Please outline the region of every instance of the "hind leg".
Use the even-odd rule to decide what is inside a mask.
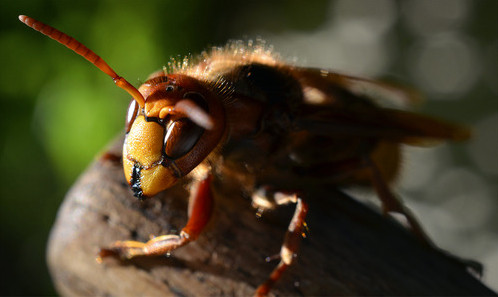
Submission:
[[[378,196],[382,203],[383,211],[385,214],[393,212],[402,214],[407,220],[410,228],[415,235],[420,239],[422,243],[440,252],[449,258],[455,260],[479,275],[481,275],[483,269],[482,264],[474,260],[464,259],[450,254],[435,245],[425,232],[409,209],[405,207],[401,201],[392,193],[382,177],[378,168],[374,162],[370,158],[366,157],[366,162],[371,171],[371,180],[375,190],[377,192]]]

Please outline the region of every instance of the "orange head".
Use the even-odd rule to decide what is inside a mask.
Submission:
[[[126,179],[131,186],[135,196],[139,198],[150,197],[171,186],[180,178],[187,174],[204,160],[207,156],[219,143],[224,133],[224,114],[220,101],[203,84],[194,78],[183,75],[162,75],[147,80],[139,89],[144,98],[145,104],[143,108],[134,100],[130,103],[127,117],[126,130],[127,132],[123,148],[123,162]]]

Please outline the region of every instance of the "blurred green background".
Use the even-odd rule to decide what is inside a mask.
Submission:
[[[474,126],[476,136],[467,144],[445,145],[431,150],[409,149],[403,177],[398,188],[438,244],[464,257],[478,258],[486,267],[484,281],[498,290],[498,98],[498,0],[427,0],[395,1],[391,0],[285,1],[235,1],[223,0],[201,1],[23,1],[1,2],[0,53],[1,61],[0,74],[1,122],[0,153],[0,239],[1,263],[7,274],[0,278],[0,295],[55,295],[45,261],[45,249],[49,231],[65,193],[78,176],[112,138],[122,131],[129,95],[114,86],[110,78],[64,47],[25,26],[16,19],[19,14],[29,15],[72,35],[100,55],[121,75],[137,86],[151,73],[166,64],[171,56],[195,54],[212,45],[222,45],[229,39],[263,37],[288,59],[298,64],[339,70],[353,74],[393,79],[417,87],[429,97],[422,111]]]

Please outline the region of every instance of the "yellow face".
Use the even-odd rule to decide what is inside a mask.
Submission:
[[[138,89],[145,101],[142,106],[135,98],[131,101],[128,111],[126,123],[126,136],[123,148],[123,164],[125,176],[133,191],[135,196],[140,199],[152,196],[170,187],[179,179],[188,174],[204,160],[220,142],[225,132],[224,111],[221,102],[207,89],[195,79],[180,75],[163,75],[149,79]]]
[[[173,185],[179,177],[179,173],[174,171],[174,164],[163,165],[166,161],[163,156],[163,143],[165,132],[165,128],[161,125],[153,121],[146,121],[144,115],[138,115],[133,124],[125,140],[123,147],[123,166],[126,179],[131,186],[135,194],[139,198],[148,197],[152,196]]]

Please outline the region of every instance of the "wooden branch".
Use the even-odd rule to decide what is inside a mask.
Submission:
[[[49,241],[48,261],[55,284],[61,295],[72,296],[106,295],[113,296],[218,296],[222,295],[251,296],[258,285],[266,279],[279,260],[265,262],[266,257],[278,254],[283,237],[294,208],[286,207],[257,218],[248,198],[243,198],[238,190],[231,188],[228,178],[215,184],[216,202],[214,216],[206,231],[197,241],[175,251],[169,256],[135,259],[123,262],[116,259],[106,259],[102,265],[94,260],[99,247],[107,246],[116,240],[148,240],[149,236],[177,232],[186,224],[188,190],[181,184],[143,203],[132,196],[119,163],[102,157],[91,165],[68,193],[60,210]],[[309,296],[320,295],[496,295],[475,278],[459,263],[434,250],[425,247],[396,223],[382,216],[338,191],[323,187],[310,194],[310,209],[307,221],[309,228],[308,237],[303,241],[296,263],[287,272],[271,293],[278,296],[297,295]],[[119,153],[122,140],[118,140],[110,150]]]

